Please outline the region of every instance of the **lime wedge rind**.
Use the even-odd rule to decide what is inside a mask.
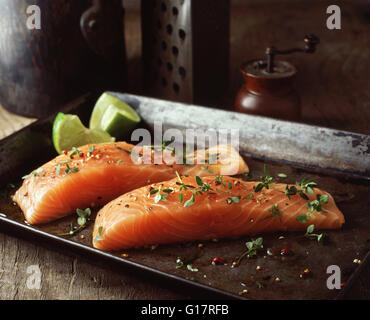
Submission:
[[[103,93],[97,101],[95,105],[91,116],[89,125],[90,129],[100,129],[105,131],[117,138],[127,138],[128,136],[137,126],[140,123],[141,119],[137,112],[127,104],[112,95],[108,93]]]
[[[52,138],[55,149],[60,154],[65,150],[70,150],[74,147],[79,147],[83,145],[94,143],[113,142],[115,141],[115,138],[110,136],[107,132],[99,129],[89,129],[84,126],[78,116],[70,114],[58,113],[54,121],[53,126]]]

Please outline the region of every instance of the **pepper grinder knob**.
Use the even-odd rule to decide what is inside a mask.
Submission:
[[[298,52],[310,53],[314,53],[316,50],[316,46],[320,43],[320,39],[316,36],[312,34],[308,35],[306,35],[304,39],[305,46],[302,48],[295,48],[284,50],[279,50],[275,47],[274,46],[268,47],[266,48],[265,53],[267,56],[267,69],[266,67],[267,72],[272,73],[274,72],[274,59],[275,55],[279,54],[281,55],[293,53]]]

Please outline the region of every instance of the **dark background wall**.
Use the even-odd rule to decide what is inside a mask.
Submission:
[[[265,48],[271,45],[283,49],[302,45],[305,34],[313,33],[320,37],[321,42],[316,53],[310,55],[298,53],[284,58],[296,64],[299,70],[296,87],[302,98],[302,122],[330,127],[367,134],[370,134],[370,84],[368,72],[370,68],[370,5],[368,1],[353,0],[349,1],[301,0],[231,0],[229,91],[224,101],[225,107],[232,108],[235,95],[242,82],[238,67],[243,61],[263,57]],[[140,64],[141,47],[139,1],[125,0],[126,14],[126,37],[130,71],[132,75],[129,90],[140,92],[140,80],[137,76]],[[341,8],[342,30],[328,30],[326,26],[326,8],[332,4],[336,4]]]

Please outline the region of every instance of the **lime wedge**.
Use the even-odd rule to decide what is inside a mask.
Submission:
[[[55,149],[60,154],[65,150],[70,150],[74,147],[78,147],[84,145],[93,143],[114,142],[115,138],[111,137],[107,132],[97,129],[89,129],[84,126],[77,115],[60,113],[57,114],[53,124],[52,138]]]
[[[106,131],[112,136],[118,139],[125,138],[129,138],[130,133],[133,131],[141,120],[139,116],[134,109],[124,102],[107,93],[103,93],[97,101],[94,107],[90,120],[90,129],[100,129]]]

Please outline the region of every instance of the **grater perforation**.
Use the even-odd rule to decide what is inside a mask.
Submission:
[[[195,102],[194,56],[200,54],[194,51],[194,41],[215,41],[220,42],[220,49],[223,42],[227,44],[224,50],[228,50],[228,36],[225,42],[219,39],[219,34],[215,32],[212,38],[207,37],[203,39],[197,38],[197,30],[201,28],[203,29],[217,31],[217,26],[213,26],[205,19],[200,19],[194,20],[194,10],[200,11],[205,10],[209,11],[209,1],[199,0],[196,1],[192,0],[144,0],[142,4],[143,57],[144,61],[144,82],[148,93],[153,96],[176,101],[189,102]],[[215,10],[212,5],[212,12],[219,13],[221,20],[225,13],[220,10]],[[228,0],[217,0],[216,3],[228,3]],[[196,68],[202,68],[202,63]],[[207,65],[207,58],[203,66]],[[215,8],[223,6],[215,5]],[[200,3],[204,3],[203,7]],[[217,53],[212,55],[217,56]]]

